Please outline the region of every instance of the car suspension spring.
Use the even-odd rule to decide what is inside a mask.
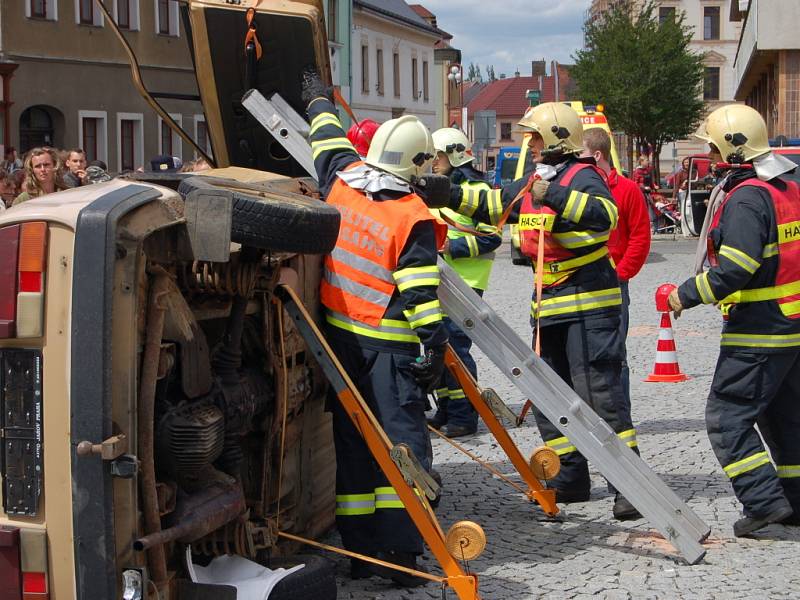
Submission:
[[[183,288],[193,294],[209,294],[225,296],[241,295],[248,297],[255,284],[260,264],[259,262],[239,261],[233,256],[230,263],[215,263],[203,261],[194,261],[191,265],[187,265],[181,273],[181,283]]]
[[[240,520],[228,524],[193,543],[192,548],[194,553],[207,556],[238,555],[250,558],[255,558],[257,550],[264,544],[257,544],[251,522],[247,520]]]

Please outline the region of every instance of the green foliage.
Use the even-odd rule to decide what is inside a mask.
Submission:
[[[587,22],[584,27],[586,48],[574,54],[575,66],[571,73],[577,84],[581,100],[588,104],[603,102],[610,122],[616,129],[623,130],[640,144],[652,144],[657,154],[664,143],[685,138],[695,131],[703,117],[705,108],[702,98],[704,72],[703,55],[690,52],[689,45],[694,30],[685,23],[685,15],[679,12],[674,20],[668,19],[659,25],[654,0],[650,0],[638,14],[628,0],[616,5],[595,22]]]
[[[496,81],[497,79],[494,69],[493,65],[491,65],[486,68],[487,76],[487,77],[491,83],[491,81]]]

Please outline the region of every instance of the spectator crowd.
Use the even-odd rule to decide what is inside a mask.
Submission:
[[[100,160],[87,161],[85,150],[78,148],[62,150],[46,146],[30,149],[21,159],[14,147],[6,148],[4,158],[0,163],[0,212],[34,198],[66,189],[112,180],[106,163]],[[204,159],[184,162],[177,156],[155,156],[150,162],[148,170],[143,165],[136,172],[152,171],[157,172],[190,172],[201,171],[211,168]]]

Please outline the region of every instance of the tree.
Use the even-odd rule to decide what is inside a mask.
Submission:
[[[472,81],[476,79],[476,75],[475,66],[473,63],[469,63],[468,69],[467,80]]]
[[[480,65],[476,63],[475,68],[475,80],[482,83],[483,81],[483,77],[481,73]]]
[[[486,68],[487,73],[487,77],[490,82],[495,81],[497,80],[494,69],[493,65],[491,65]]]
[[[603,103],[610,122],[618,129],[624,130],[637,146],[653,148],[655,168],[658,169],[658,158],[663,144],[685,138],[695,131],[706,111],[702,97],[704,74],[703,55],[690,52],[689,45],[694,30],[685,23],[685,15],[681,12],[659,24],[653,0],[649,0],[641,10],[637,12],[634,1],[624,0],[615,5],[598,20],[584,24],[586,47],[574,54],[575,65],[570,72],[585,103]]]

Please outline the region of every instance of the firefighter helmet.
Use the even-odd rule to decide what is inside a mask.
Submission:
[[[544,154],[566,154],[581,153],[583,144],[583,126],[577,113],[569,106],[561,102],[547,102],[528,109],[518,124],[522,127],[538,133],[544,139]]]
[[[371,119],[363,119],[358,124],[354,123],[347,132],[347,137],[355,147],[357,153],[362,157],[367,155],[371,142],[379,126],[377,122]]]
[[[430,131],[416,116],[406,115],[399,118],[389,120],[381,125],[376,131],[365,160],[367,164],[393,174],[402,179],[409,181],[412,176],[419,176],[426,172],[434,156],[433,140]]]
[[[714,145],[719,151],[724,161],[731,163],[749,162],[756,158],[765,154],[770,151],[766,124],[763,118],[754,108],[741,104],[731,104],[719,108],[710,113],[695,135],[700,139]]]
[[[466,164],[474,160],[472,153],[472,144],[464,133],[459,129],[451,127],[448,127],[439,129],[432,134],[434,148],[438,152],[444,153],[452,167],[458,167]]]

